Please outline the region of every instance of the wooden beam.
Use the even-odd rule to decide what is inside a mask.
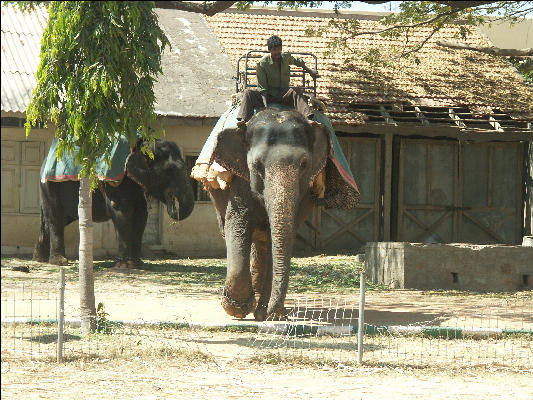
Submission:
[[[390,115],[383,105],[380,105],[380,109],[381,113],[387,124],[395,125],[396,126],[397,124]]]
[[[449,108],[449,115],[450,117],[455,123],[459,128],[466,128],[466,126],[459,116],[457,115],[453,109],[454,108]]]
[[[384,234],[383,241],[391,241],[391,213],[392,191],[392,183],[393,153],[392,149],[393,143],[393,136],[390,132],[385,135],[385,140],[384,181],[384,187],[383,214]]]
[[[515,49],[503,49],[493,46],[480,46],[472,45],[450,41],[444,40],[440,40],[436,43],[441,46],[454,49],[469,50],[497,56],[513,56],[522,57],[524,56],[529,57],[533,56],[533,48]]]
[[[208,16],[212,16],[229,8],[237,1],[213,1],[209,2],[175,1],[155,1],[155,7],[165,9],[174,9],[191,12],[200,13]]]
[[[491,126],[493,126],[496,131],[500,132],[504,132],[504,130],[499,123],[493,116],[489,116],[489,122]]]
[[[533,132],[529,131],[505,131],[504,133],[492,131],[482,131],[470,128],[461,129],[457,126],[441,126],[431,125],[431,129],[425,126],[415,125],[406,125],[396,126],[384,123],[378,124],[368,123],[364,125],[354,126],[335,126],[335,131],[339,133],[354,133],[358,134],[365,133],[383,135],[389,133],[400,136],[409,136],[418,135],[428,137],[449,137],[463,141],[484,142],[496,140],[499,141],[533,141]]]
[[[423,125],[425,126],[429,126],[430,124],[430,123],[425,116],[418,106],[414,106],[415,111],[417,116],[420,120]]]

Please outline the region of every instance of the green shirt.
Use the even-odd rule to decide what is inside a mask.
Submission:
[[[301,58],[295,57],[287,52],[281,53],[281,63],[274,63],[270,53],[261,58],[258,63],[256,68],[257,80],[257,89],[261,95],[269,95],[275,98],[278,98],[282,92],[289,88],[290,80],[290,65],[295,65],[301,67],[303,67],[305,63]]]

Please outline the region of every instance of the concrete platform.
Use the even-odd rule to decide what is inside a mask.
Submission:
[[[365,253],[367,272],[372,282],[392,288],[427,289],[448,289],[465,290],[481,292],[529,290],[533,289],[533,247],[504,245],[474,245],[461,243],[449,244],[432,244],[397,242],[368,242],[366,248]]]

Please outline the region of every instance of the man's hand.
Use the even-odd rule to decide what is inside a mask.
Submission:
[[[304,66],[305,71],[308,73],[315,79],[319,78],[320,76],[316,70],[309,68],[306,66]]]
[[[309,72],[310,75],[315,79],[319,78],[320,76],[317,71],[316,71],[312,69],[310,69]]]

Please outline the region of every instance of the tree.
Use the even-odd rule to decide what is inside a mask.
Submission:
[[[79,274],[80,278],[80,305],[82,313],[82,331],[86,333],[94,330],[96,318],[94,291],[92,241],[91,188],[95,187],[97,179],[95,169],[97,157],[103,157],[110,164],[110,152],[119,135],[125,135],[133,147],[138,133],[148,141],[154,141],[157,133],[148,129],[155,120],[153,83],[157,74],[161,72],[161,53],[170,42],[158,25],[153,2],[124,2],[60,1],[56,2],[14,2],[24,9],[31,8],[37,3],[48,3],[49,20],[42,37],[39,67],[36,76],[37,84],[27,109],[27,133],[40,121],[52,121],[55,126],[55,135],[59,140],[57,153],[59,158],[72,154],[77,147],[76,161],[81,167],[79,212],[80,244]]]

